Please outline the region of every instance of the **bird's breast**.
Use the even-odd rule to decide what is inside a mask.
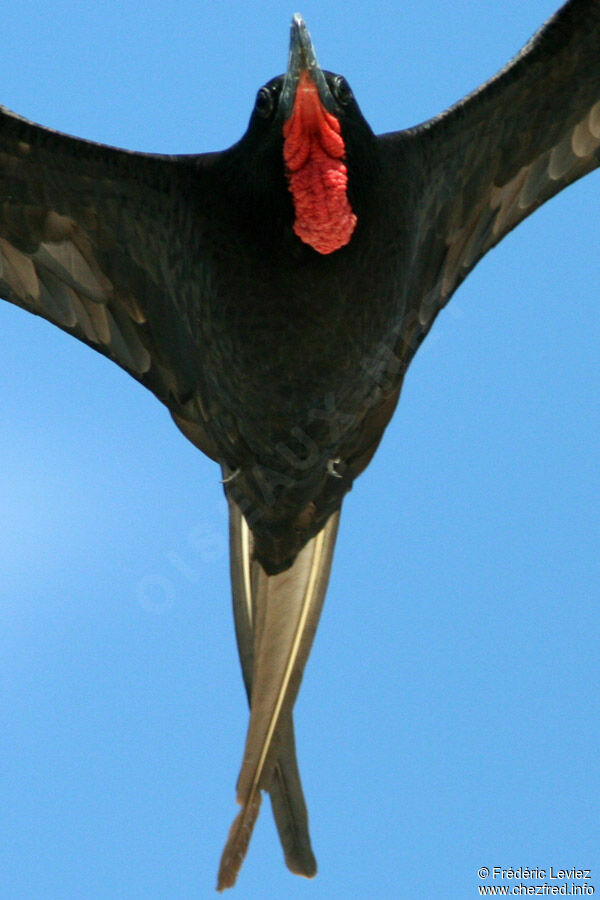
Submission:
[[[313,466],[318,470],[329,462],[375,401],[379,387],[371,372],[386,334],[393,328],[395,297],[381,289],[368,270],[358,271],[349,253],[336,264],[335,255],[300,265],[291,261],[287,266],[273,267],[263,262],[241,279],[239,270],[218,277],[219,291],[204,322],[206,400],[217,442],[223,447],[231,467],[255,461],[274,470],[292,471],[291,476],[302,480]]]

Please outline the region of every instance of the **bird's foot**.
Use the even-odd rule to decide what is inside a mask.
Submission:
[[[342,462],[341,457],[335,457],[337,458],[330,459],[327,464],[327,473],[332,476],[338,478],[344,477],[337,471],[336,467]]]

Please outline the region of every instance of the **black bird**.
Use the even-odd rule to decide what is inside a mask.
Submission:
[[[438,313],[477,261],[521,220],[565,186],[598,166],[600,143],[600,8],[596,0],[570,0],[497,77],[442,115],[412,130],[374,136],[343,77],[320,70],[303,21],[293,17],[288,71],[259,90],[247,132],[237,144],[222,153],[173,157],[129,153],[60,135],[3,110],[0,119],[0,292],[6,299],[50,320],[117,362],[164,402],[183,434],[221,465],[230,514],[231,567],[237,640],[252,715],[237,792],[242,807],[223,854],[218,887],[233,885],[258,813],[262,789],[269,792],[288,867],[310,877],[316,870],[294,750],[292,711],[325,593],[342,499],[371,458],[396,405],[406,369]]]

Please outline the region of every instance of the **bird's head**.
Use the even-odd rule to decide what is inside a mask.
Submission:
[[[374,136],[359,109],[348,83],[342,76],[323,70],[319,67],[309,33],[302,18],[297,14],[292,18],[288,68],[286,74],[273,79],[259,89],[247,132],[241,143],[249,142],[279,154],[294,210],[293,230],[300,240],[321,254],[330,254],[349,243],[357,223],[358,210],[354,208],[351,167],[353,156],[360,156],[360,149],[370,144]]]

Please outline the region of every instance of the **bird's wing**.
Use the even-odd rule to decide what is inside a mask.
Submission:
[[[233,824],[222,856],[218,882],[219,891],[233,885],[244,858],[259,809],[262,789],[270,792],[274,814],[288,866],[295,872],[309,877],[315,874],[316,866],[310,845],[307,816],[296,760],[293,732],[292,711],[317,626],[328,582],[339,518],[339,510],[333,513],[322,530],[305,545],[290,568],[279,574],[268,576],[252,555],[252,535],[235,504],[230,500],[232,578],[236,632],[244,679],[250,702],[250,720],[242,766],[237,786],[237,798],[242,808]]]
[[[381,148],[395,166],[409,168],[410,187],[405,170],[402,177],[414,204],[414,223],[408,251],[409,287],[398,347],[406,366],[440,310],[480,258],[522,220],[559,191],[600,164],[600,2],[596,0],[569,0],[538,32],[511,62],[486,84],[441,115],[412,130],[380,136]]]
[[[186,199],[191,181],[198,197],[198,183],[209,182],[209,171],[216,154],[194,157],[172,157],[128,152],[63,135],[30,122],[0,107],[0,296],[48,320],[107,356],[141,382],[172,410],[190,419],[197,417],[185,406],[194,395],[197,379],[195,359],[202,356],[187,325],[186,309],[173,310],[174,305],[193,302],[173,282],[185,264],[185,254],[178,251],[177,239],[183,240],[188,228]],[[201,223],[202,211],[196,202],[193,213]]]

